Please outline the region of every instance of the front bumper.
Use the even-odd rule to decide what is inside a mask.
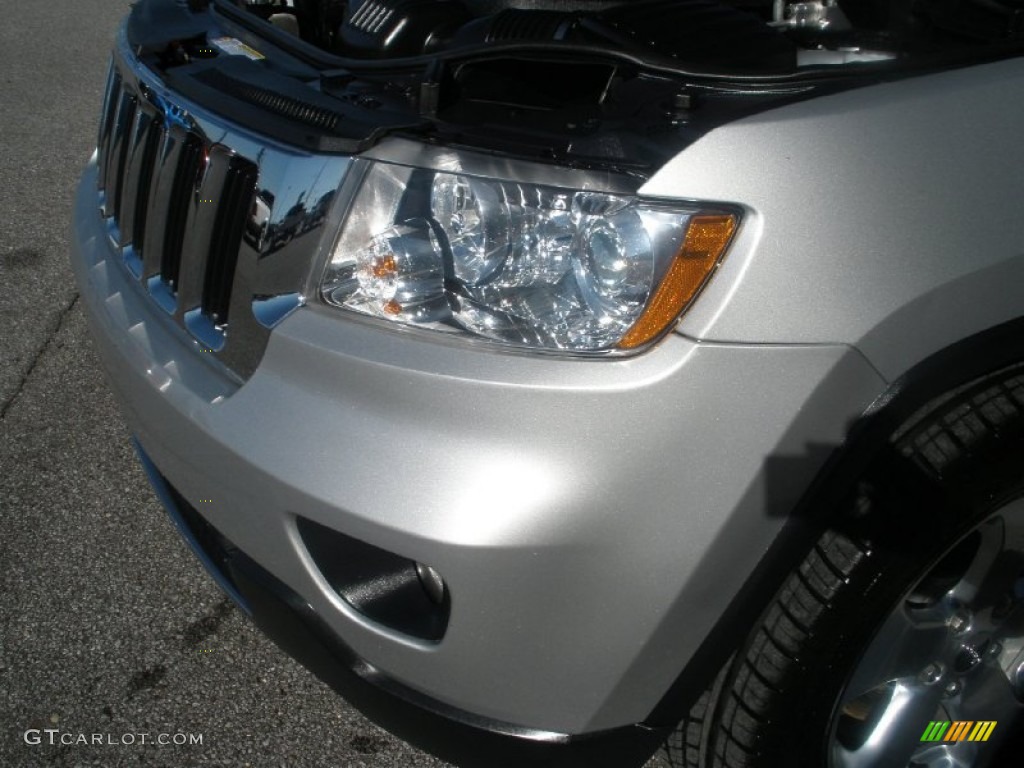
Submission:
[[[601,744],[587,735],[610,731],[650,749],[657,731],[633,726],[643,723],[728,605],[785,521],[785,516],[848,425],[885,386],[857,352],[842,346],[761,347],[700,344],[675,334],[638,359],[590,361],[526,357],[429,341],[347,320],[338,311],[312,305],[296,312],[274,329],[257,371],[242,386],[144,298],[111,245],[97,207],[95,167],[88,166],[76,202],[73,263],[98,350],[132,429],[160,472],[203,517],[283,589],[318,635],[381,676],[398,698],[476,731],[550,745]],[[452,612],[442,641],[425,642],[375,622],[337,595],[313,561],[297,529],[298,516],[438,570],[449,585]],[[629,765],[625,760],[597,749],[586,765]],[[494,766],[501,748],[479,763]],[[387,722],[387,705],[371,713]],[[560,756],[551,765],[579,764]],[[473,762],[448,750],[447,759]],[[415,743],[442,751],[412,734]]]
[[[635,725],[577,737],[523,728],[468,715],[403,685],[358,657],[332,632],[301,597],[222,536],[166,482],[140,446],[136,445],[142,464],[174,524],[216,581],[266,635],[378,724],[402,738],[454,763],[486,765],[492,768],[520,768],[524,765],[569,768],[617,767],[641,764],[667,736],[667,730]]]

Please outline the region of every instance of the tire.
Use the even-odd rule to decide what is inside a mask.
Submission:
[[[1000,745],[1024,731],[1024,471],[1024,366],[1017,366],[938,398],[901,427],[869,465],[835,519],[786,579],[733,658],[665,745],[670,763],[678,768],[755,768],[789,766],[841,768],[998,765]],[[954,727],[937,742],[921,741],[931,721],[997,722],[996,726],[962,728],[966,741],[947,741]]]

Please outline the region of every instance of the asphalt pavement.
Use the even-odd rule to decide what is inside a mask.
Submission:
[[[78,302],[67,256],[71,202],[78,174],[92,151],[110,43],[127,3],[108,0],[10,3],[0,38],[0,484],[0,766],[210,766],[378,768],[400,766],[440,768],[444,765],[375,727],[261,635],[219,591],[179,539],[149,487],[131,449],[129,435],[100,370]]]

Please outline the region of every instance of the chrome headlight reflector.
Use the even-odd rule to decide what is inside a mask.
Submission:
[[[605,353],[637,350],[658,339],[695,297],[723,255],[738,221],[736,213],[647,200],[635,196],[510,181],[372,162],[353,199],[320,285],[321,298],[328,304],[405,325],[480,337],[505,344],[572,353]]]

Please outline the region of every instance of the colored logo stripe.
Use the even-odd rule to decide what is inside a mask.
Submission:
[[[968,738],[969,741],[986,741],[988,740],[996,725],[996,721],[979,721]]]
[[[950,721],[931,721],[922,735],[920,740],[924,742],[939,741],[942,739],[950,725]]]
[[[988,740],[995,728],[997,721],[930,721],[919,741],[926,742],[944,741],[949,742],[960,742],[965,740],[977,742],[983,742]]]
[[[952,726],[945,740],[948,742],[964,740],[967,736],[970,728],[974,724],[973,721],[954,721]]]

